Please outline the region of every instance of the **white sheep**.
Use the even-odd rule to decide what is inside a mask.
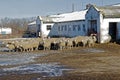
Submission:
[[[89,46],[88,47],[94,46],[94,45],[97,40],[95,36],[85,36],[82,41],[83,47]]]
[[[15,46],[12,44],[7,44],[6,46],[9,50],[10,51],[14,51],[15,50]]]
[[[69,38],[68,40],[67,38],[66,44],[67,48],[70,48],[70,50],[73,46],[73,38]]]

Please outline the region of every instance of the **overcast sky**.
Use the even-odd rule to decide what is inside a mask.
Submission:
[[[0,0],[0,18],[8,17],[13,18],[31,17],[37,16],[40,15],[44,16],[47,15],[61,13],[67,12],[71,12],[72,10],[72,4],[74,4],[75,11],[78,11],[85,8],[85,5],[91,3],[91,4],[95,4],[99,6],[104,5],[108,5],[113,4],[120,3],[120,0]]]

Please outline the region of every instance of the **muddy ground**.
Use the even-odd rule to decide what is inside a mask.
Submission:
[[[14,60],[12,64],[13,65],[2,65],[0,66],[0,70],[3,71],[3,67],[6,70],[10,69],[8,70],[10,71],[4,72],[2,72],[6,74],[4,76],[1,71],[0,80],[120,80],[120,45],[114,43],[110,43],[108,44],[96,44],[95,47],[87,48],[85,48],[81,47],[67,50],[59,51],[41,51],[31,52],[28,54],[34,54],[45,55],[43,56],[38,56],[33,59],[35,60],[30,62],[19,64],[13,64],[14,62]],[[33,70],[24,72],[24,74],[20,74],[23,72],[21,71],[16,74],[18,67],[16,66],[22,66],[23,69],[23,66],[21,65],[30,65],[34,66],[31,64],[50,64],[49,69],[48,71],[55,70],[52,68],[56,68],[59,72],[58,67],[63,71],[63,72],[59,74],[51,76],[50,77],[48,73],[47,75],[49,76],[45,76],[46,73],[31,73],[35,71]],[[20,54],[25,54],[23,53],[5,53],[1,52],[1,54],[18,54],[17,56]],[[15,68],[17,67],[16,71],[14,71],[14,67]],[[36,67],[36,70],[39,70],[39,65],[37,69]],[[57,67],[54,67],[54,63],[55,65]],[[61,68],[61,66],[63,67],[65,68]],[[22,68],[20,67],[18,68],[20,69]],[[26,57],[24,58],[29,58],[27,57]],[[25,67],[24,70],[26,69]],[[46,68],[45,69],[46,71]]]

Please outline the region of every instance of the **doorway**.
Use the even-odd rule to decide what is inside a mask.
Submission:
[[[97,20],[90,20],[89,23],[89,27],[90,25],[88,33],[89,35],[92,34],[97,34]]]
[[[109,35],[110,35],[112,39],[111,40],[112,42],[116,41],[117,33],[117,23],[115,22],[110,22],[109,25]]]

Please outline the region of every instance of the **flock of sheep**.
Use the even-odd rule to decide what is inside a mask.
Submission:
[[[33,38],[23,39],[9,40],[5,40],[3,41],[7,48],[9,48],[9,51],[18,52],[25,52],[37,50],[57,50],[70,49],[74,47],[78,47],[81,46],[85,47],[87,46],[89,47],[94,46],[94,45],[97,40],[95,36],[76,36],[78,37],[70,38]]]

